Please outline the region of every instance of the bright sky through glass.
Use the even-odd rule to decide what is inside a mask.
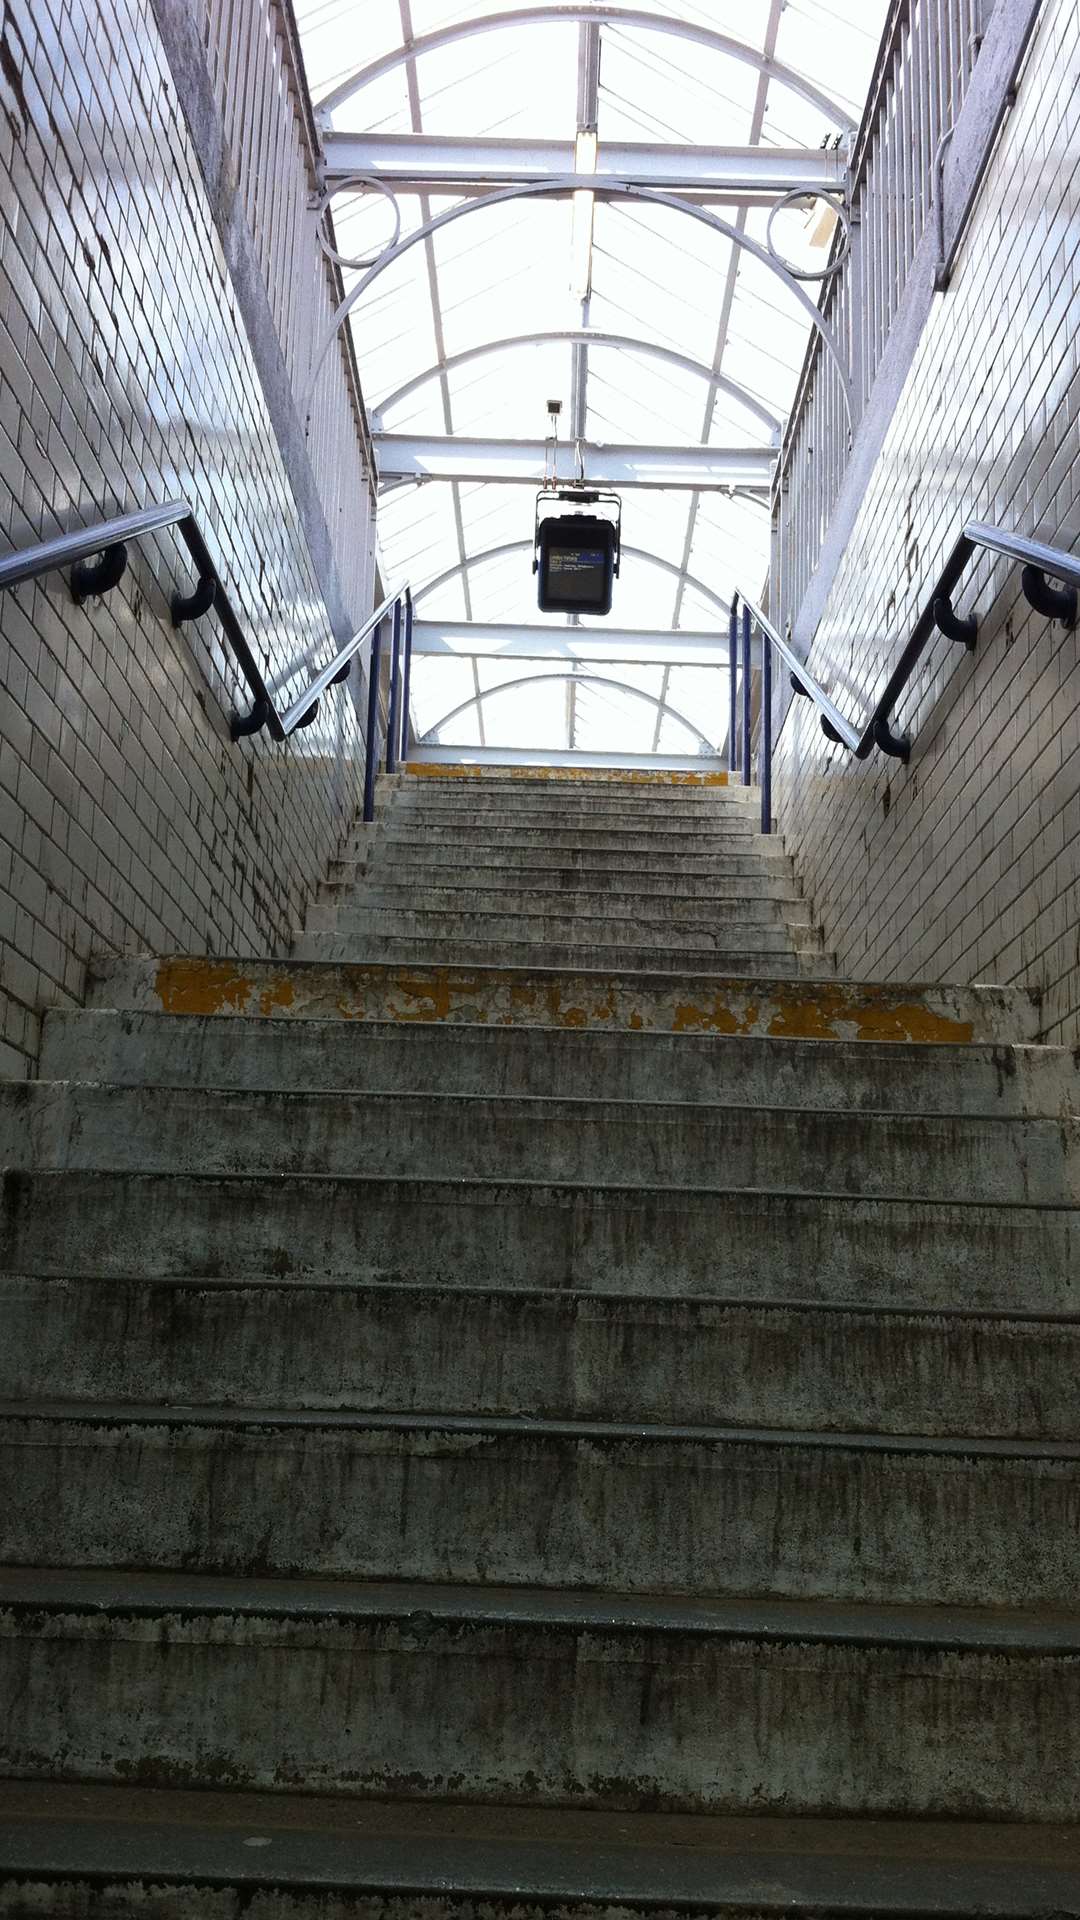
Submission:
[[[403,256],[361,299],[352,324],[365,399],[385,432],[544,439],[549,396],[563,399],[563,434],[570,415],[572,347],[563,341],[476,359],[382,411],[379,403],[421,370],[487,340],[581,327],[582,306],[572,293],[572,203],[536,197],[469,215]],[[652,340],[716,369],[782,419],[791,405],[809,327],[786,286],[745,251],[673,208],[596,201],[590,328]],[[491,31],[438,50],[377,80],[338,109],[337,130],[573,140],[577,124],[579,26],[566,23]],[[665,33],[602,27],[598,140],[715,146],[832,144],[837,131],[824,113],[755,69]],[[590,665],[583,672],[651,692],[675,714],[591,678],[572,691],[563,680],[515,688],[463,711],[439,733],[444,744],[566,748],[608,752],[695,753],[726,738],[727,673],[717,668]],[[420,586],[470,557],[520,541],[519,550],[473,566],[422,600],[421,617],[566,626],[563,616],[539,614],[531,565],[533,494],[527,486],[438,483],[390,490],[379,503],[379,548],[384,581]],[[768,572],[769,518],[765,501],[726,495],[626,490],[623,508],[624,542],[659,557],[677,572],[626,556],[608,625],[716,631],[717,608],[677,576],[682,570],[727,599],[736,580],[757,591]],[[886,10],[886,0],[632,0],[642,10],[682,18],[765,48],[859,118]],[[691,371],[613,347],[589,348],[585,439],[609,443],[766,447],[771,434],[759,416]],[[454,21],[508,10],[510,0],[297,0],[304,53],[314,99],[381,54]],[[546,671],[517,660],[417,659],[413,677],[413,720],[421,734],[480,690]],[[378,195],[340,195],[333,206],[340,249],[349,256],[371,255],[389,235],[390,209]],[[813,218],[795,208],[777,214],[776,245],[805,267],[826,258],[809,247]],[[402,195],[403,233],[454,202]],[[764,244],[766,211],[714,209]]]

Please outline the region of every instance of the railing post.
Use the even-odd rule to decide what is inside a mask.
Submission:
[[[378,708],[382,642],[382,622],[373,630],[369,664],[369,689],[365,744],[364,797],[363,819],[365,823],[372,823],[374,816],[375,783],[377,767]]]
[[[738,595],[734,594],[729,615],[729,708],[728,755],[728,779],[732,781],[737,769],[737,719]]]
[[[764,835],[772,832],[771,797],[772,749],[772,646],[768,635],[763,632],[761,636],[762,657],[761,662],[761,740],[760,757],[761,803],[761,830]]]
[[[401,698],[401,736],[400,759],[403,764],[408,760],[411,668],[413,640],[413,601],[411,589],[406,588],[404,598],[404,647]]]
[[[749,607],[744,603],[742,610],[742,769],[744,786],[751,785],[751,616]]]
[[[386,772],[390,776],[396,772],[399,740],[399,712],[402,624],[402,602],[400,596],[394,603],[392,619],[392,648],[386,743]]]

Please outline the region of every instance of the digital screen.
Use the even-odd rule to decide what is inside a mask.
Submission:
[[[547,598],[556,601],[590,601],[600,606],[606,601],[608,590],[608,556],[604,550],[593,548],[584,549],[551,547],[547,555]]]

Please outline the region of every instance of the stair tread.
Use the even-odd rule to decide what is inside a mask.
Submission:
[[[646,1446],[671,1444],[772,1449],[800,1448],[815,1452],[1080,1463],[1080,1440],[932,1436],[633,1422],[617,1420],[548,1419],[530,1415],[495,1415],[365,1411],[349,1408],[211,1407],[57,1400],[0,1400],[0,1422],[68,1424],[85,1427],[165,1427],[237,1430],[265,1429],[324,1430],[410,1434],[478,1435],[514,1440],[589,1441]]]
[[[533,1901],[709,1910],[729,1905],[742,1913],[864,1915],[870,1910],[887,1920],[963,1920],[976,1911],[990,1920],[1034,1920],[1050,1911],[1068,1920],[1080,1912],[1080,1827],[997,1822],[584,1811],[580,1809],[311,1795],[293,1792],[207,1791],[6,1781],[0,1799],[0,1869],[12,1877],[221,1885],[446,1896],[453,1892],[520,1906]]]
[[[451,1284],[436,1279],[411,1282],[392,1278],[355,1278],[338,1275],[317,1277],[263,1272],[234,1277],[219,1274],[81,1271],[79,1277],[82,1284],[203,1292],[294,1292],[402,1302],[493,1300],[525,1308],[539,1303],[564,1308],[571,1317],[586,1310],[591,1317],[632,1312],[654,1319],[690,1315],[708,1325],[727,1318],[791,1317],[901,1323],[922,1327],[971,1325],[977,1327],[1080,1330],[1080,1310],[1023,1309],[1007,1306],[926,1305],[868,1301],[738,1295],[721,1292],[648,1296],[628,1291],[530,1285],[510,1288],[495,1283]],[[7,1270],[0,1274],[0,1293],[26,1285],[67,1287],[66,1276]],[[69,1400],[66,1405],[95,1404]],[[25,1404],[11,1399],[8,1406]]]
[[[762,1595],[711,1598],[599,1592],[585,1589],[489,1584],[194,1573],[189,1571],[0,1566],[0,1608],[53,1611],[137,1611],[141,1614],[226,1613],[267,1617],[406,1620],[418,1614],[449,1624],[532,1626],[585,1632],[706,1634],[727,1638],[760,1638],[776,1644],[807,1641],[839,1645],[866,1645],[1011,1652],[1080,1653],[1080,1611],[1066,1608],[967,1608],[945,1605],[788,1599]]]

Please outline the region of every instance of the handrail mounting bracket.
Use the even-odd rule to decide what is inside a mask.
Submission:
[[[271,705],[268,697],[258,697],[248,714],[233,714],[229,728],[233,741],[256,735],[264,729],[270,720]]]
[[[933,616],[939,632],[947,638],[966,647],[970,652],[975,650],[977,640],[978,624],[976,617],[972,614],[961,616],[955,613],[950,595],[942,593],[935,597],[933,604]]]
[[[1077,589],[1071,585],[1056,587],[1049,585],[1044,571],[1038,567],[1030,564],[1023,567],[1021,578],[1022,591],[1032,608],[1046,618],[1059,620],[1063,626],[1070,629],[1075,627],[1077,619]]]
[[[171,598],[170,609],[173,627],[179,628],[188,621],[198,619],[214,607],[217,594],[217,581],[211,573],[201,575],[189,595],[174,593]]]
[[[77,603],[81,605],[92,596],[105,594],[119,584],[126,569],[128,556],[124,542],[117,542],[104,548],[96,558],[79,560],[72,569],[70,580],[72,593]]]
[[[888,719],[884,716],[878,716],[873,723],[873,735],[874,743],[880,751],[907,764],[910,760],[911,752],[911,741],[907,738],[893,733]]]

